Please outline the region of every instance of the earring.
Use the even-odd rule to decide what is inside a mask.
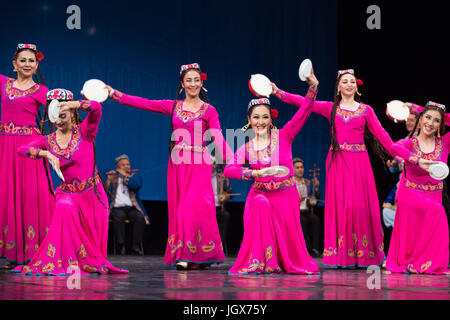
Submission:
[[[340,94],[340,89],[339,91],[338,89],[336,97],[337,96],[341,95]]]
[[[17,73],[17,70],[14,66],[13,72]]]
[[[248,123],[243,127],[240,129],[245,132],[246,131],[247,131],[250,126],[250,123]]]
[[[437,135],[439,139],[441,138],[441,134],[439,129],[438,132],[438,134]]]
[[[180,95],[182,93],[184,88],[181,88],[179,92]]]
[[[271,129],[275,129],[276,131],[277,127],[275,125],[271,124],[270,128],[271,126]]]
[[[357,95],[361,97],[362,95],[363,94],[359,93],[358,89],[356,92]]]
[[[204,87],[202,85],[202,89],[206,92],[208,92],[208,90]]]

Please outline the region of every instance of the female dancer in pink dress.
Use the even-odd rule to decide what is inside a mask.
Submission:
[[[319,270],[316,261],[308,254],[304,239],[300,222],[300,201],[296,186],[292,161],[292,142],[310,115],[317,92],[317,81],[315,77],[309,79],[311,86],[303,103],[303,107],[299,109],[291,120],[281,129],[271,128],[274,116],[268,98],[255,99],[250,102],[247,117],[248,123],[245,128],[251,127],[256,136],[238,149],[233,160],[225,168],[224,175],[234,179],[249,180],[256,178],[247,197],[244,213],[244,237],[236,260],[228,274],[264,274],[277,273],[318,274]],[[289,172],[282,177],[277,177],[277,166],[286,167]],[[244,168],[243,164],[249,164],[251,168]]]
[[[14,70],[17,74],[17,79],[10,78],[0,75],[1,118],[0,127],[0,257],[5,257],[8,262],[7,267],[11,268],[18,264],[26,263],[34,255],[45,236],[50,222],[55,200],[49,171],[45,160],[33,161],[18,156],[16,150],[22,145],[34,140],[41,135],[36,123],[36,119],[40,106],[46,102],[45,95],[48,90],[44,85],[35,83],[33,76],[38,69],[40,56],[34,44],[19,44],[13,58]]]
[[[445,106],[430,101],[421,112],[413,132],[415,132],[418,125],[420,130],[417,136],[399,141],[392,146],[393,154],[405,160],[405,169],[401,177],[396,199],[398,201],[393,232],[386,262],[386,269],[393,272],[425,273],[430,274],[449,274],[448,266],[449,258],[449,233],[447,217],[442,202],[443,181],[432,178],[428,172],[430,165],[439,161],[447,162],[450,149],[450,133],[444,134],[445,130],[444,119]]]
[[[113,266],[106,260],[107,252],[108,222],[109,218],[108,201],[99,175],[96,166],[94,143],[102,113],[101,105],[94,101],[72,101],[73,95],[70,91],[62,89],[55,89],[47,93],[47,100],[57,99],[61,101],[59,116],[55,123],[57,130],[49,135],[43,136],[19,148],[18,152],[21,156],[33,159],[46,158],[56,171],[61,171],[64,179],[62,183],[56,190],[56,204],[49,230],[39,249],[28,264],[23,266],[18,266],[12,271],[17,273],[39,275],[64,275],[73,273],[73,269],[78,269],[81,274],[94,273],[127,273],[128,271],[119,269]],[[85,120],[79,124],[80,118],[75,110],[81,110],[89,112]]]
[[[204,136],[207,131],[211,133],[218,148],[224,159],[233,155],[223,138],[216,109],[209,104],[199,65],[195,63],[182,66],[175,100],[150,100],[122,93],[107,86],[113,99],[120,103],[148,111],[166,114],[171,118],[172,129],[167,177],[169,225],[167,245],[164,260],[164,264],[180,269],[204,267],[211,264],[223,262],[225,258],[216,218],[214,194],[211,182],[212,176],[212,170],[211,161]],[[186,95],[185,100],[178,100],[178,96],[184,88]]]
[[[412,113],[416,115],[417,116],[419,116],[425,108],[422,106],[412,103],[406,102],[405,105],[410,109],[410,113]],[[446,126],[450,126],[450,113],[444,113],[443,117],[443,121]]]
[[[329,266],[346,268],[356,266],[363,267],[382,264],[385,258],[379,203],[372,169],[364,140],[366,127],[388,151],[393,142],[387,133],[382,127],[371,107],[361,102],[354,70],[339,70],[334,102],[314,102],[313,111],[327,118],[331,124],[332,145],[326,163],[325,222],[323,264]],[[273,84],[273,93],[284,102],[299,106],[304,102],[304,97],[281,91]]]

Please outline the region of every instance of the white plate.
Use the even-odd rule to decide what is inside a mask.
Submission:
[[[301,81],[306,81],[306,79],[309,75],[310,76],[312,69],[312,61],[309,59],[304,59],[299,68],[299,77]]]
[[[50,102],[48,110],[48,116],[49,120],[53,123],[55,123],[59,117],[60,108],[59,105],[59,101],[55,99],[54,99]]]
[[[274,174],[274,177],[284,177],[288,175],[289,173],[289,168],[288,168],[284,166],[275,166],[272,168],[276,168],[277,172],[278,173]]]
[[[108,97],[109,93],[107,89],[105,87],[105,83],[100,80],[96,79],[90,79],[84,83],[81,93],[85,99],[95,101],[102,103],[106,101]]]
[[[438,180],[443,180],[447,177],[449,173],[449,169],[447,165],[443,162],[439,162],[439,163],[431,165],[429,169],[430,169],[430,176],[435,179]]]
[[[387,102],[387,107],[386,112],[387,116],[396,123],[401,122],[403,122],[407,120],[410,113],[410,111],[408,107],[402,101],[398,100],[394,100],[388,103]]]
[[[270,84],[270,79],[265,76],[261,74],[255,74],[253,75],[252,75],[249,81],[249,85],[250,91],[256,96],[260,95],[258,96],[270,97],[270,96],[272,92],[272,87]]]

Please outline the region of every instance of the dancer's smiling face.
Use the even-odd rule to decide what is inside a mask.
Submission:
[[[200,91],[203,85],[203,81],[202,81],[200,72],[195,70],[190,70],[185,73],[185,74],[182,81],[182,86],[184,89],[187,96],[191,97],[195,97],[199,96]]]
[[[17,55],[16,59],[14,60],[13,61],[13,65],[16,70],[17,74],[25,78],[30,77],[34,74],[35,74],[38,66],[38,63],[35,52],[31,50],[21,50]]]
[[[421,132],[422,133],[427,136],[432,136],[436,135],[439,130],[440,130],[442,119],[441,113],[439,111],[431,109],[432,110],[427,110],[422,116],[420,119],[419,124],[420,124]]]
[[[270,111],[270,107],[266,105],[260,105],[253,107],[253,108],[250,115],[249,116],[248,120],[252,128],[256,134],[257,135],[263,134],[267,133],[270,128],[272,121]]]
[[[348,96],[346,97],[354,96],[357,90],[357,80],[355,76],[349,73],[342,75],[341,77],[338,84],[338,90],[341,92],[342,96]]]

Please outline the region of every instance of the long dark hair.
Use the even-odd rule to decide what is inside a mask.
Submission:
[[[182,83],[187,72],[193,70],[197,72],[201,75],[202,73],[200,69],[188,69],[181,72],[179,79],[176,93],[174,101],[172,108],[171,119],[171,131],[169,137],[169,145],[168,143],[169,150],[169,155],[171,154],[172,150],[175,145],[175,141],[172,140],[172,135],[174,130],[173,127],[173,118],[176,107],[178,100],[178,98],[182,91]],[[207,94],[203,87],[201,89],[199,95],[200,99],[208,104],[209,104],[209,99]]]
[[[337,109],[340,104],[342,99],[342,95],[339,91],[339,84],[342,77],[349,73],[345,73],[340,75],[337,79],[335,87],[335,91],[334,100],[330,116],[330,123],[331,145],[332,154],[331,157],[330,166],[337,152],[342,156],[340,145],[337,140],[336,133],[336,124],[335,124]],[[364,134],[364,142],[366,146],[370,146],[371,150],[382,159],[384,164],[389,159],[389,155],[387,151],[369,130],[366,123]],[[354,100],[359,103],[361,103],[361,94],[357,91],[354,97]],[[355,81],[357,79],[356,74],[351,75],[355,77]]]

